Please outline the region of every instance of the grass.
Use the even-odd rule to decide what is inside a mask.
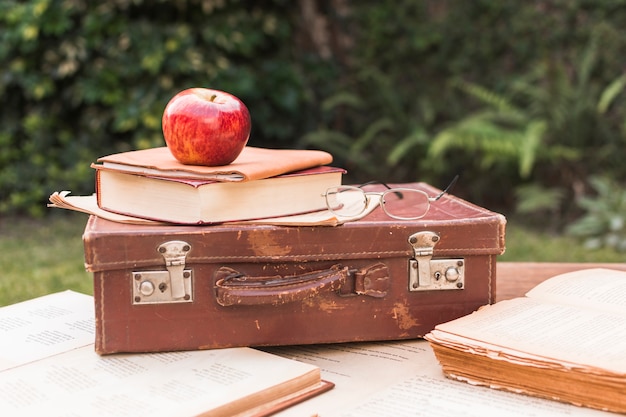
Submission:
[[[626,253],[607,248],[591,250],[585,247],[583,242],[569,236],[559,236],[552,233],[533,230],[513,221],[508,221],[506,233],[506,252],[497,259],[501,261],[549,262],[578,262],[621,263],[626,262]]]
[[[46,220],[37,220],[22,218],[0,218],[0,306],[10,304],[50,293],[68,289],[92,295],[92,276],[84,270],[82,235],[87,218],[85,214],[55,210]],[[588,250],[579,242],[574,239],[530,230],[510,221],[507,227],[506,245],[508,251],[498,259],[504,261],[605,262],[625,262],[626,254],[608,250]]]
[[[92,282],[90,274],[85,271],[83,258],[82,235],[87,218],[85,214],[59,211],[59,213],[52,213],[47,220],[19,218],[0,218],[0,306],[63,290],[70,289],[92,295]]]

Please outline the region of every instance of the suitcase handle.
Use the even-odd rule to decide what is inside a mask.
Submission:
[[[217,303],[223,306],[244,305],[279,305],[314,297],[321,293],[330,292],[338,292],[351,285],[354,286],[356,294],[364,294],[379,298],[385,296],[388,283],[388,274],[387,267],[380,262],[372,266],[356,271],[340,265],[335,265],[325,270],[320,270],[292,276],[274,276],[254,277],[246,275],[227,267],[220,267],[215,274],[216,282],[215,286]],[[349,282],[348,277],[355,277],[354,283]]]

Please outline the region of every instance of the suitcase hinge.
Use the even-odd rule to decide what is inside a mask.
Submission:
[[[414,258],[409,260],[409,291],[453,290],[459,290],[464,288],[464,269],[465,263],[463,258],[443,259],[432,259],[434,253],[434,249],[440,238],[437,233],[429,231],[423,231],[411,235],[408,240],[413,250]]]
[[[163,256],[165,263],[166,271],[145,271],[133,272],[133,304],[176,303],[193,301],[192,290],[192,270],[184,268],[187,254],[191,250],[191,246],[183,241],[168,241],[158,246],[157,251]]]

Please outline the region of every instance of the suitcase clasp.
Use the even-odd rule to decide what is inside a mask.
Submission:
[[[187,253],[191,250],[191,246],[187,243],[183,241],[168,241],[158,246],[157,251],[163,256],[165,263],[166,271],[145,271],[133,272],[133,304],[176,303],[193,301],[192,290],[192,271],[189,269],[185,269],[185,262]]]
[[[409,260],[409,291],[455,290],[460,290],[464,288],[464,269],[465,263],[463,258],[439,259],[432,259],[434,252],[434,248],[441,238],[437,233],[429,231],[422,231],[411,235],[408,240],[413,249],[414,254],[414,258]]]

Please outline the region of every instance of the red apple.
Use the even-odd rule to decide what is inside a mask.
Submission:
[[[251,119],[248,109],[241,100],[231,94],[217,90],[202,88],[191,88],[182,91],[173,97],[168,103],[164,111],[162,119],[162,128],[166,144],[173,156],[181,163],[192,165],[221,166],[232,163],[242,151],[247,143],[251,129]]]

